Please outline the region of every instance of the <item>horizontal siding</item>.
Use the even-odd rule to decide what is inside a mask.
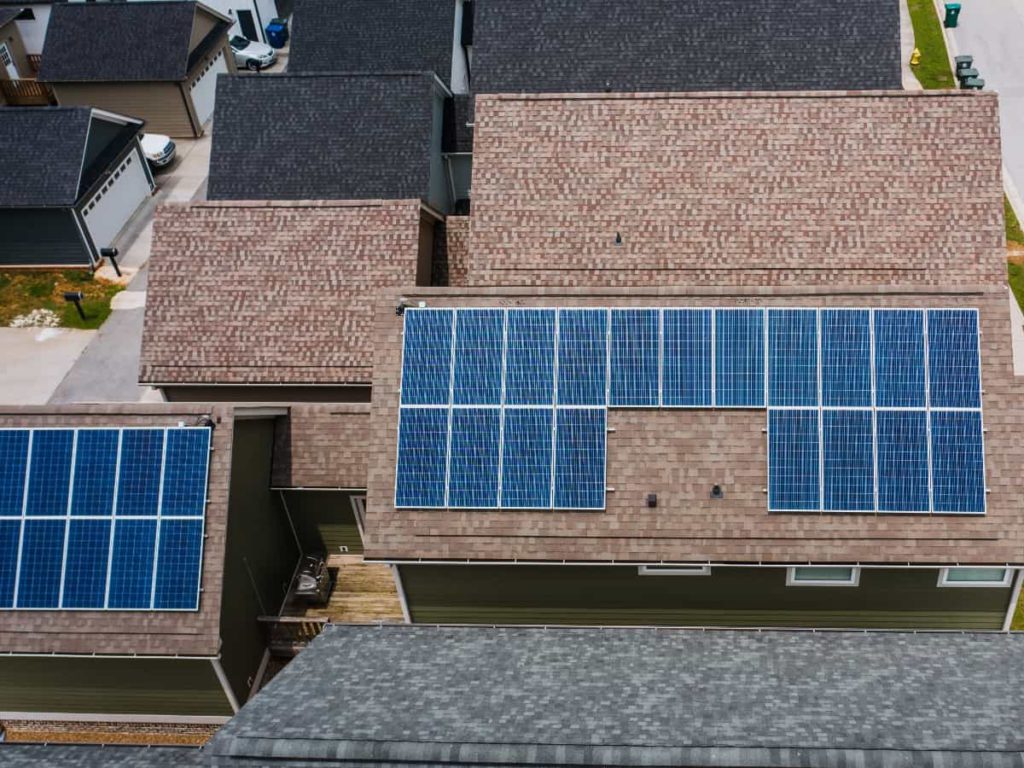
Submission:
[[[67,83],[53,84],[59,105],[90,106],[146,120],[145,131],[155,133],[162,133],[174,137],[190,138],[196,135],[179,83],[149,82],[145,83]]]
[[[209,661],[194,659],[133,659],[89,657],[13,657],[0,657],[0,711],[51,713],[156,715],[173,716],[229,716],[233,713]]]
[[[294,525],[304,550],[311,553],[322,550],[328,554],[337,554],[343,551],[356,554],[363,553],[363,547],[348,493],[332,491],[285,491],[285,499]]]
[[[0,266],[91,266],[90,256],[70,209],[0,210]]]
[[[402,566],[400,570],[413,621],[427,623],[460,623],[718,626],[1000,629],[1010,597],[1009,588],[977,589],[937,588],[938,570],[921,569],[865,569],[859,587],[787,587],[785,569],[717,568],[708,576],[640,576],[635,567],[539,566]]]

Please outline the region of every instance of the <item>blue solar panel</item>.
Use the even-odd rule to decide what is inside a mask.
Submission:
[[[507,314],[507,345],[505,379],[505,404],[510,405],[545,405],[554,403],[555,315],[555,310],[509,310]]]
[[[8,608],[13,605],[15,582],[17,570],[17,558],[21,529],[21,519],[0,519],[0,608]]]
[[[175,429],[168,431],[162,491],[161,515],[203,517],[205,510],[210,431],[206,429],[188,430]]]
[[[613,406],[657,406],[659,402],[659,334],[660,314],[658,310],[639,309],[635,310],[611,310],[611,375],[609,404]]]
[[[821,310],[821,342],[822,402],[823,406],[871,407],[872,401],[870,310],[838,309]]]
[[[71,515],[112,515],[115,489],[119,435],[118,430],[97,429],[95,430],[79,430],[75,449],[74,488],[71,504]]]
[[[878,476],[878,512],[927,512],[929,508],[927,415],[924,411],[879,411],[876,416]]]
[[[606,310],[562,310],[558,312],[558,404],[563,405],[606,405],[607,332],[608,314]]]
[[[555,507],[562,509],[604,509],[605,494],[606,411],[600,408],[580,409],[560,409],[557,413],[555,461]]]
[[[933,476],[933,511],[939,513],[985,514],[984,459],[981,414],[977,412],[953,411],[932,411],[931,416],[931,441]]]
[[[980,408],[980,393],[977,312],[973,310],[929,310],[928,315],[928,345],[930,406],[934,408],[944,407],[957,408]]]
[[[448,507],[484,508],[498,506],[499,461],[501,421],[501,410],[496,408],[461,408],[452,410],[451,439],[448,490]]]
[[[551,492],[553,420],[552,409],[539,409],[507,408],[504,413],[502,476],[502,492],[501,505],[506,508],[520,509],[531,508],[552,508]]]
[[[819,440],[818,409],[793,409],[789,410],[770,410],[768,414],[769,511],[808,511],[821,509],[820,493]]]
[[[823,485],[823,502],[825,511],[845,511],[850,512],[873,511],[875,507],[874,492],[874,460],[872,414],[870,410],[824,410],[822,415]]]
[[[764,365],[764,312],[759,309],[720,309],[715,311],[715,404],[720,407],[763,407],[765,394]]]
[[[817,310],[791,309],[768,309],[768,386],[770,406],[813,406],[818,404]]]
[[[478,405],[496,405],[501,404],[504,310],[482,309],[458,310],[456,317],[455,334],[454,388],[453,395],[455,404]]]
[[[27,519],[24,524],[21,549],[21,561],[17,591],[17,607],[22,608],[58,608],[61,582],[61,568],[64,546],[65,520],[47,519]]]
[[[120,451],[118,492],[116,511],[118,515],[145,516],[157,515],[158,508],[161,472],[163,456],[164,430],[156,429],[123,430]]]
[[[117,519],[115,526],[113,552],[111,557],[108,608],[134,609],[149,608],[151,604],[152,590],[152,578],[155,552],[156,520]]]
[[[880,407],[925,407],[924,335],[923,312],[914,310],[874,310],[874,325],[876,385],[876,404]]]
[[[1,430],[0,435],[0,516],[21,516],[23,511],[25,474],[28,454],[29,430]]]
[[[32,441],[26,514],[30,516],[61,516],[67,514],[68,506],[69,478],[71,474],[72,452],[74,437],[74,430],[36,430]]]
[[[663,315],[663,345],[662,402],[664,406],[689,407],[711,406],[712,402],[712,357],[711,336],[712,310],[689,309],[679,310],[665,309]]]
[[[100,609],[104,607],[110,544],[111,520],[76,519],[71,521],[69,526],[62,608],[89,608]]]
[[[448,404],[450,400],[451,378],[451,360],[454,311],[445,309],[407,309],[404,314],[404,342],[401,401],[403,405],[435,405]]]
[[[449,410],[444,408],[402,408],[400,416],[398,454],[395,503],[397,507],[441,507],[445,505],[445,492]]]
[[[159,524],[159,542],[154,600],[154,609],[194,610],[198,607],[203,528],[201,520],[174,520],[162,519]]]

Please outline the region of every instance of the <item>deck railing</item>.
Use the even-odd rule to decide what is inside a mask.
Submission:
[[[47,84],[32,80],[20,79],[12,80],[0,79],[0,90],[6,103],[13,106],[34,106],[56,104],[56,100],[52,88]]]
[[[281,616],[260,616],[257,621],[266,628],[268,647],[273,655],[290,657],[295,655],[320,634],[323,629],[330,621],[326,618],[316,618]]]

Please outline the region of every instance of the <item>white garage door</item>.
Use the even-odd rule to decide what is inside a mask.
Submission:
[[[132,151],[86,204],[82,210],[83,218],[97,249],[109,247],[136,210],[151,192],[150,182],[138,151]]]
[[[214,109],[216,86],[216,77],[218,73],[224,73],[228,72],[223,50],[202,68],[190,85],[190,90],[200,126],[204,125],[213,115]]]

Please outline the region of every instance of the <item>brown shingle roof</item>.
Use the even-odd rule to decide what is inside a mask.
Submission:
[[[299,404],[290,406],[287,419],[278,419],[275,426],[274,458],[272,482],[275,487],[304,488],[334,488],[357,489],[366,487],[370,406],[366,404]]]
[[[312,384],[369,383],[372,361],[371,304],[382,288],[414,284],[417,279],[421,213],[420,201],[365,201],[357,202],[238,202],[162,207],[156,215],[144,329],[140,379],[149,383]]]
[[[843,92],[776,94],[633,94],[478,96],[476,109],[469,275],[464,285],[725,285],[890,284],[994,283],[1003,280],[1002,182],[996,95],[949,92]]]

